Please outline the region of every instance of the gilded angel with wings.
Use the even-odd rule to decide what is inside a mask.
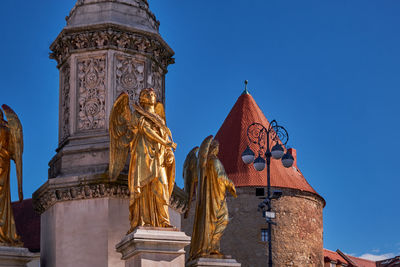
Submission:
[[[18,246],[22,245],[20,238],[17,234],[11,204],[10,181],[10,162],[11,160],[15,161],[18,184],[19,201],[23,201],[22,180],[22,165],[23,139],[22,126],[18,117],[12,109],[6,105],[2,105],[3,109],[8,121],[4,120],[3,113],[0,108],[0,245],[11,246]]]
[[[141,90],[138,104],[133,104],[134,110],[132,114],[129,104],[129,95],[123,92],[115,102],[112,109],[109,122],[110,140],[110,156],[109,175],[112,180],[116,180],[124,167],[130,152],[130,159],[128,179],[130,194],[129,210],[130,214],[130,228],[129,233],[139,226],[164,227],[171,227],[169,217],[168,206],[175,180],[175,160],[173,151],[177,148],[173,141],[171,133],[166,124],[164,108],[162,103],[156,101],[156,94],[152,88]]]
[[[197,146],[190,151],[185,160],[183,173],[185,185],[185,190],[189,196],[188,209],[185,214],[185,219],[189,212],[194,193],[196,193],[196,202],[194,222],[189,257],[189,261],[201,257],[223,257],[220,251],[220,240],[229,220],[226,199],[226,193],[227,189],[234,197],[237,197],[235,187],[233,183],[227,176],[223,166],[217,156],[219,151],[219,144],[217,140],[213,139],[213,136],[208,136],[202,143],[199,149]]]

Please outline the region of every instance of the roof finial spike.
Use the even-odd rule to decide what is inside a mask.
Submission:
[[[249,92],[247,88],[248,80],[246,80],[244,81],[245,85],[245,89],[242,94],[249,94]]]

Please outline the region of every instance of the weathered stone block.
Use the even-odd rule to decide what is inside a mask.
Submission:
[[[125,267],[150,267],[154,266],[169,267],[183,267],[185,263],[185,252],[184,247],[190,244],[190,237],[181,232],[171,228],[141,227],[137,227],[135,231],[124,237],[116,246],[116,250],[122,254],[122,259],[126,261]]]
[[[239,263],[234,259],[228,257],[226,258],[200,258],[191,261],[186,264],[186,267],[239,267],[242,265]]]
[[[0,246],[0,266],[9,267],[24,267],[28,266],[29,262],[30,262],[37,259],[38,258],[38,254],[32,253],[26,248],[20,247],[16,247]]]

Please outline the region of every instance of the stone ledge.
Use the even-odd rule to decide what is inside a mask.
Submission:
[[[122,198],[129,198],[130,194],[126,175],[114,182],[110,181],[107,174],[99,174],[97,175],[62,177],[50,179],[37,190],[33,194],[33,203],[35,211],[40,214],[58,202],[75,200],[101,198],[107,197]],[[175,185],[170,201],[170,206],[182,214],[187,207],[187,198],[182,189]]]
[[[0,246],[0,266],[15,267],[25,267],[27,263],[39,257],[38,253],[34,253],[30,252],[27,248],[18,247],[14,247]]]
[[[190,261],[185,265],[188,267],[212,267],[216,266],[223,267],[239,267],[242,265],[236,261],[237,260],[231,258],[230,256],[226,256],[225,258],[210,257],[208,258],[204,257],[200,258]]]
[[[139,254],[154,254],[158,255],[175,254],[178,256],[185,254],[184,247],[190,244],[191,238],[184,233],[173,228],[168,228],[138,227],[131,233],[123,238],[116,246],[116,250],[122,254],[122,259],[127,260]]]

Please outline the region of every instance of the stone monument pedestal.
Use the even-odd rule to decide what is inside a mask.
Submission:
[[[200,258],[190,261],[185,265],[188,267],[214,267],[218,266],[219,267],[239,267],[242,265],[239,263],[234,259],[233,259],[229,256],[224,256],[223,258],[221,257],[207,257]]]
[[[28,263],[37,258],[37,256],[35,253],[31,253],[27,248],[19,247],[14,247],[0,246],[0,266],[9,267],[23,267],[27,266]]]
[[[154,266],[169,267],[181,267],[185,266],[185,254],[184,247],[190,244],[190,237],[174,228],[142,227],[138,227],[131,233],[123,238],[116,246],[116,250],[122,254],[122,260],[125,260],[125,267],[150,267]]]

